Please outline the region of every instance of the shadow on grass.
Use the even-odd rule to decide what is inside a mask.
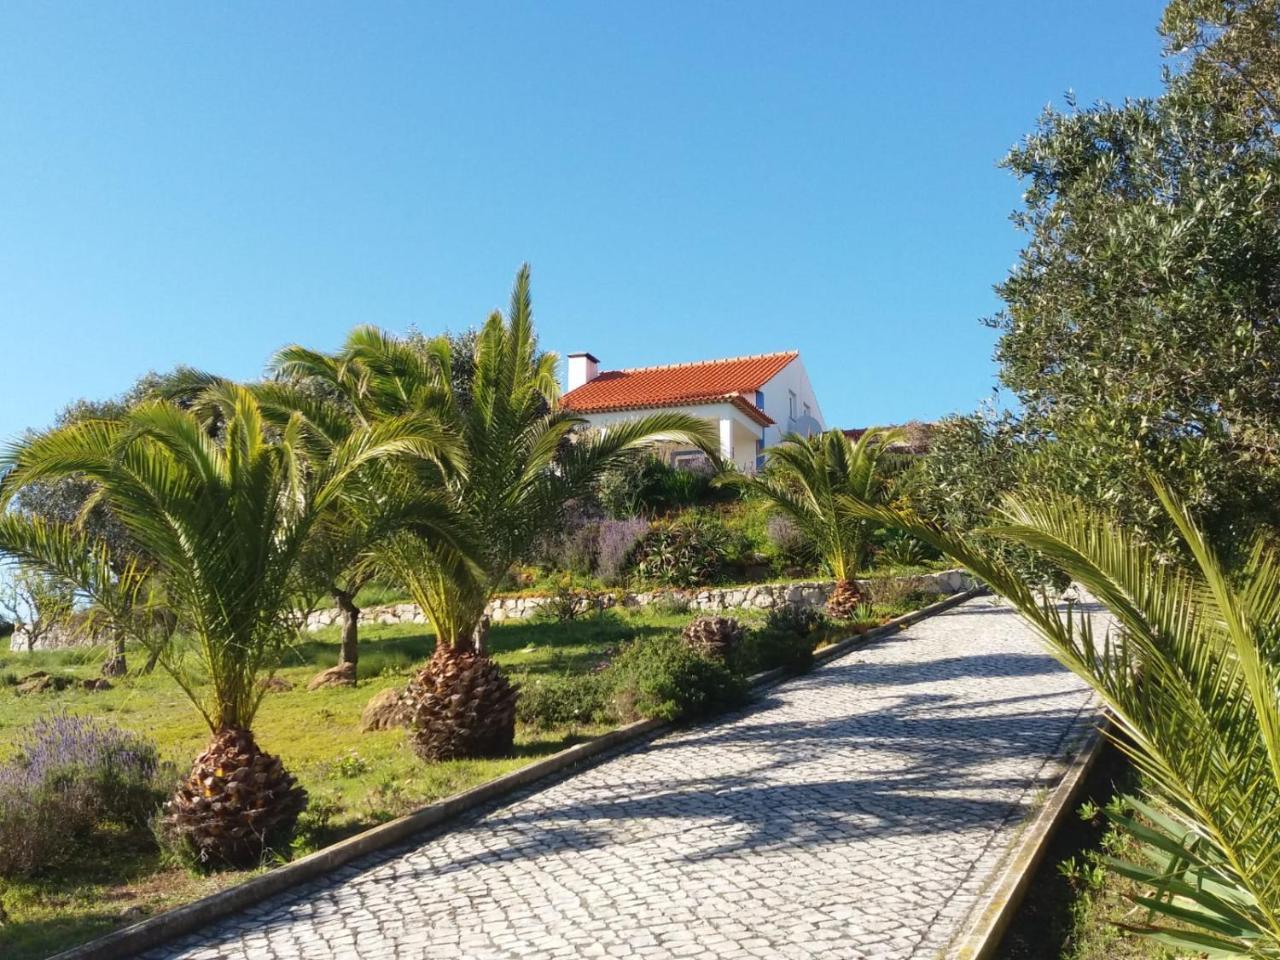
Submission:
[[[488,649],[498,662],[512,669],[531,672],[556,672],[597,661],[612,648],[628,640],[667,632],[670,628],[648,623],[629,621],[611,611],[603,612],[567,622],[532,620],[495,624],[489,634]],[[416,624],[385,625],[367,624],[361,626],[360,653],[360,673],[367,678],[385,671],[405,672],[429,658],[434,650],[435,639],[428,626]],[[336,636],[324,634],[318,637],[307,635],[292,647],[283,664],[285,668],[307,666],[321,669],[334,663],[337,647]]]
[[[153,911],[149,908],[126,913],[128,906],[120,902],[130,898],[129,892],[105,893],[100,887],[120,888],[124,884],[152,884],[163,863],[152,834],[145,828],[106,833],[80,845],[70,859],[57,868],[26,880],[16,880],[0,886],[8,910],[12,915],[35,914],[31,919],[12,919],[0,928],[0,956],[8,960],[36,960],[136,921]]]

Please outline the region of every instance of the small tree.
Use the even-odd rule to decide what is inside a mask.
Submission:
[[[0,550],[83,592],[113,625],[151,648],[208,724],[213,738],[169,803],[165,824],[204,861],[244,866],[258,862],[265,848],[290,830],[305,802],[305,794],[279,761],[259,748],[250,729],[266,689],[260,681],[272,671],[299,627],[295,606],[303,554],[312,531],[357,480],[362,466],[405,456],[435,456],[437,452],[414,418],[391,419],[353,434],[321,458],[312,454],[301,414],[277,429],[270,426],[256,397],[247,389],[228,385],[214,391],[222,425],[215,439],[198,416],[163,400],[141,404],[114,420],[84,420],[29,439],[7,453],[8,471],[0,485],[0,507],[27,484],[73,474],[85,474],[148,557],[146,564],[113,557],[110,546],[77,527],[12,512],[0,513]],[[160,595],[176,623],[142,615]]]
[[[847,508],[844,497],[852,496],[864,501],[879,502],[887,491],[880,465],[887,446],[898,438],[898,432],[871,428],[854,442],[838,429],[807,438],[792,434],[771,450],[764,472],[749,480],[730,477],[728,482],[746,483],[751,493],[769,501],[777,512],[790,519],[813,544],[836,583],[827,607],[833,616],[849,617],[862,598],[853,577],[869,560],[874,526]]]
[[[21,634],[25,639],[28,653],[34,650],[48,637],[69,624],[75,611],[75,593],[73,589],[37,567],[21,564],[11,575],[7,582],[0,586],[0,609]]]
[[[708,422],[678,412],[639,418],[601,432],[585,432],[583,420],[558,407],[557,357],[539,352],[533,326],[527,266],[517,276],[507,317],[495,311],[475,338],[460,340],[471,356],[460,363],[451,339],[403,340],[369,327],[355,329],[339,354],[331,356],[293,346],[279,353],[274,365],[280,375],[295,380],[319,379],[370,423],[415,412],[436,412],[461,446],[461,469],[447,474],[424,462],[418,468],[425,484],[440,483],[474,546],[474,564],[456,546],[406,530],[379,553],[431,621],[436,635],[436,651],[408,689],[414,747],[426,760],[508,753],[514,738],[516,692],[484,650],[484,610],[494,591],[540,536],[559,523],[568,502],[588,494],[599,475],[633,450],[659,438],[671,438],[713,451],[718,442]],[[471,369],[468,391],[455,389],[459,370]]]

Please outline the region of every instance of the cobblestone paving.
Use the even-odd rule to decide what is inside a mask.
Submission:
[[[1044,788],[1061,772],[1060,760],[1096,719],[1094,703],[1082,684],[1052,661],[1017,615],[980,597],[774,689],[749,709],[717,725],[689,729],[622,752],[583,773],[476,814],[452,829],[367,859],[149,955],[152,960],[236,958],[579,958],[941,958]]]

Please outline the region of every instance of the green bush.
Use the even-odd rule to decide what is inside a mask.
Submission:
[[[793,633],[801,637],[812,637],[828,625],[828,619],[821,610],[802,604],[786,603],[774,607],[767,612],[765,625],[765,629]]]
[[[690,587],[711,583],[721,576],[729,556],[735,546],[734,538],[721,520],[713,515],[700,512],[688,512],[672,522],[655,524],[649,531],[637,550],[636,574],[642,580],[671,586]]]
[[[607,472],[597,486],[596,498],[607,514],[614,519],[661,515],[696,506],[731,500],[739,495],[732,487],[717,487],[712,483],[713,475],[709,469],[674,468],[649,452],[635,456]]]
[[[668,720],[690,720],[711,715],[742,703],[746,695],[745,679],[723,663],[707,658],[692,650],[675,634],[632,641],[607,670],[611,707],[616,717],[624,721],[646,718],[658,718]]]
[[[517,719],[522,723],[543,730],[564,726],[605,722],[609,719],[609,678],[606,672],[568,674],[534,679],[525,678],[520,684],[520,695],[517,702]]]
[[[812,667],[817,635],[813,633],[802,634],[792,629],[767,626],[758,630],[748,632],[734,652],[733,667],[742,674],[750,675],[778,668],[797,674],[806,672]]]

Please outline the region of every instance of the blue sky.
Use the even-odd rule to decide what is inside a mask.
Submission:
[[[143,372],[186,363],[237,377],[254,377],[271,351],[290,341],[331,349],[356,322],[431,331],[469,327],[505,301],[517,265],[532,262],[536,313],[545,348],[592,351],[612,368],[795,348],[801,350],[830,423],[849,427],[971,410],[994,386],[993,334],[978,323],[999,306],[993,292],[1022,243],[1007,219],[1021,188],[994,163],[1069,88],[1084,102],[1159,91],[1158,2],[688,3],[68,4],[6,0],[0,18],[0,439],[46,423],[70,399],[117,394]]]

